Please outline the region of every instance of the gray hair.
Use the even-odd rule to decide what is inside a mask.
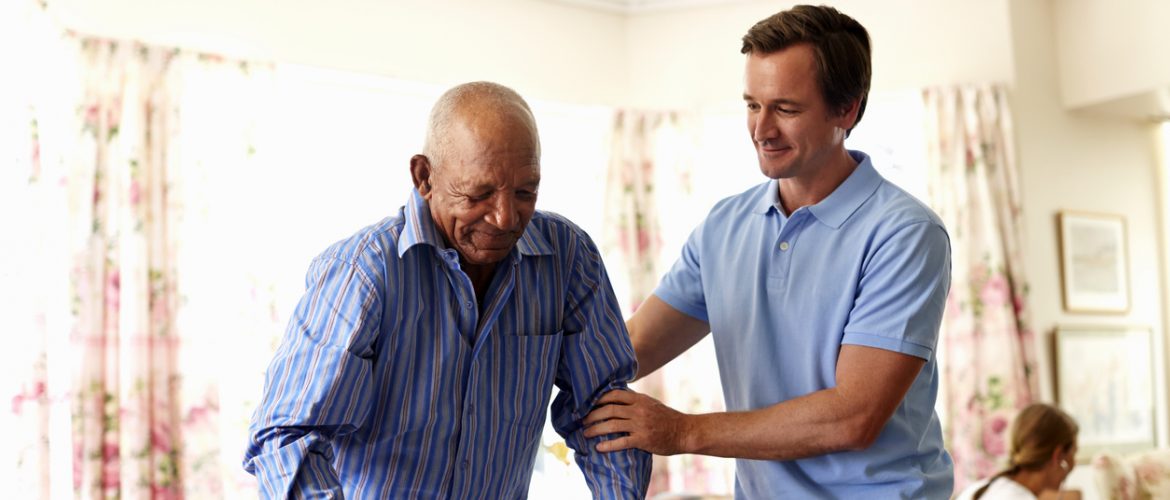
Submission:
[[[539,157],[540,148],[535,119],[526,101],[513,89],[493,82],[479,81],[459,85],[448,90],[437,100],[430,113],[423,152],[433,168],[443,165],[452,146],[451,127],[461,119],[467,119],[469,111],[481,112],[486,111],[518,119],[531,129],[535,143],[536,152]]]

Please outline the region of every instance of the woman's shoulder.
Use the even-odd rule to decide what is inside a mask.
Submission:
[[[992,478],[990,485],[979,499],[981,500],[1035,500],[1036,496],[1031,491],[1007,477],[1000,477]],[[973,500],[975,492],[988,483],[987,478],[970,485],[954,498],[957,500]]]
[[[988,479],[983,479],[969,485],[953,498],[953,500],[972,500],[975,492],[988,483]]]

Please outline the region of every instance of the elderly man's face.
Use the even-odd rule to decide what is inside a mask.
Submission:
[[[460,120],[451,127],[451,141],[442,165],[430,165],[429,189],[420,189],[420,193],[428,201],[434,222],[449,244],[458,251],[466,266],[493,266],[508,254],[522,235],[534,213],[540,179],[539,150],[534,130],[526,123],[514,117],[486,114]]]

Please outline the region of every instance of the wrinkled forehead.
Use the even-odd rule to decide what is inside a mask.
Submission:
[[[508,190],[522,188],[535,190],[539,187],[541,178],[540,167],[537,162],[511,162],[490,157],[482,160],[456,161],[451,168],[446,168],[436,172],[436,175],[444,178],[447,184],[459,192],[469,193],[498,190]]]

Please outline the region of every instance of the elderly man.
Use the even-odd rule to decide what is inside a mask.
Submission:
[[[540,146],[534,118],[525,101],[510,88],[481,81],[452,88],[433,107],[423,153],[409,163],[415,190],[400,212],[331,246],[310,264],[304,293],[267,373],[263,397],[253,419],[244,469],[257,476],[263,496],[383,498],[525,498],[553,383],[561,390],[552,405],[554,427],[568,442],[595,498],[639,498],[645,495],[650,471],[650,455],[634,450],[611,455],[591,451],[604,438],[584,438],[581,421],[604,391],[623,387],[636,373],[634,354],[599,253],[587,234],[564,218],[535,210],[540,176]]]

